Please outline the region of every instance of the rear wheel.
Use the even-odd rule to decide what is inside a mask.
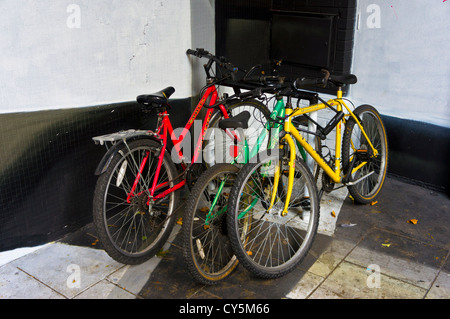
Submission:
[[[106,252],[116,261],[126,264],[139,264],[154,256],[161,248],[166,241],[174,225],[176,206],[178,202],[178,192],[172,192],[160,200],[150,201],[150,191],[153,181],[161,147],[160,143],[147,139],[139,139],[123,145],[112,159],[107,169],[98,179],[94,193],[93,210],[93,221],[99,237]],[[173,186],[177,171],[175,166],[168,153],[166,153],[161,168],[157,185],[164,185],[155,191],[155,196]],[[134,191],[131,190],[141,168],[141,173]]]
[[[361,124],[367,136],[365,137],[355,120],[351,116],[347,122],[343,136],[342,153],[343,168],[351,167],[353,172],[348,172],[349,176],[349,182],[354,182],[355,184],[348,187],[349,192],[356,202],[364,204],[370,203],[376,199],[380,192],[384,183],[388,165],[388,151],[387,138],[384,126],[380,116],[376,109],[369,105],[362,105],[355,109],[354,114],[361,120]],[[373,154],[368,140],[374,147],[379,154]]]

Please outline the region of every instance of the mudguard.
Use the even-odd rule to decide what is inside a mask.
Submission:
[[[114,156],[126,147],[125,141],[128,143],[138,139],[150,139],[160,143],[162,142],[156,137],[148,134],[148,131],[134,131],[133,134],[129,134],[129,135],[121,139],[115,138],[114,134],[119,134],[121,133],[116,133],[109,135],[107,135],[100,137],[93,138],[93,140],[102,144],[106,141],[114,141],[115,143],[108,150],[104,155],[97,167],[95,171],[95,175],[101,175],[106,171],[110,164]],[[113,136],[110,140],[103,138]]]

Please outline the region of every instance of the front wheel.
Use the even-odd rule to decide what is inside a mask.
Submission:
[[[363,105],[356,108],[354,113],[360,121],[366,135],[366,137],[353,117],[350,117],[346,124],[342,145],[342,161],[344,169],[347,168],[347,179],[352,185],[348,186],[349,192],[356,202],[363,204],[372,203],[379,194],[384,182],[388,165],[388,149],[387,138],[384,126],[380,116],[376,109],[369,105]],[[374,154],[369,143],[369,140],[378,153]]]
[[[150,199],[150,188],[152,187],[161,147],[158,142],[147,139],[140,139],[124,144],[112,159],[107,169],[98,179],[94,193],[93,210],[93,221],[100,240],[105,250],[112,258],[121,263],[128,264],[139,264],[154,256],[161,248],[169,236],[174,224],[176,207],[178,200],[178,192],[172,192],[161,199],[154,201]],[[177,173],[176,167],[167,152],[164,157],[157,182],[161,186],[155,190],[154,197],[172,186]]]
[[[227,218],[229,236],[234,252],[242,265],[256,276],[264,278],[278,278],[293,270],[303,259],[308,253],[317,232],[319,217],[319,200],[314,178],[302,159],[298,158],[295,162],[295,168],[293,190],[289,203],[287,214],[283,214],[286,198],[286,187],[279,187],[285,180],[282,175],[279,186],[275,191],[276,197],[274,205],[270,207],[271,200],[274,189],[274,179],[275,169],[285,172],[288,168],[287,159],[276,155],[267,155],[255,163],[246,164],[239,173],[231,190]]]
[[[188,269],[192,277],[197,281],[203,284],[215,284],[227,277],[233,271],[239,262],[233,253],[227,234],[226,216],[228,200],[230,189],[239,170],[236,166],[229,164],[217,164],[204,172],[193,187],[190,197],[186,204],[183,220],[182,235],[183,233],[183,256]]]

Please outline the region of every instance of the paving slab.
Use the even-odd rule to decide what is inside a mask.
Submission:
[[[104,251],[81,247],[57,243],[47,246],[32,253],[13,261],[8,265],[18,268],[41,283],[68,298],[72,298],[108,276],[125,265],[116,262],[109,257]],[[39,290],[30,290],[28,298],[42,298]]]
[[[334,298],[347,299],[422,299],[425,295],[427,290],[394,278],[380,274],[379,285],[373,284],[371,279],[374,274],[366,268],[344,261],[331,274],[309,298],[314,299]]]
[[[155,270],[139,294],[140,297],[147,299],[155,299],[159,298],[168,299],[277,299],[285,298],[296,286],[299,281],[305,274],[307,269],[313,264],[316,259],[315,255],[320,256],[325,248],[329,238],[328,236],[318,235],[319,240],[315,243],[314,251],[314,255],[308,255],[308,257],[290,273],[282,278],[271,280],[266,280],[255,277],[243,267],[240,264],[233,273],[218,284],[213,286],[209,286],[198,284],[192,279],[184,265],[179,238],[175,240],[168,254],[162,258],[160,265]]]
[[[447,271],[442,271],[438,276],[436,280],[433,284],[431,288],[426,296],[426,299],[450,299],[450,273],[446,272]]]
[[[74,297],[73,299],[134,299],[137,297],[131,293],[126,290],[121,288],[107,280],[101,280],[95,284]]]
[[[327,247],[322,250],[319,256],[315,262],[309,267],[308,272],[312,273],[325,278],[329,275],[356,246],[355,243],[342,240],[333,239],[328,241]]]
[[[387,275],[410,283],[426,289],[430,288],[432,283],[438,274],[448,253],[449,252],[439,247],[431,245],[400,235],[385,231],[378,230],[369,233],[363,241],[347,256],[346,260],[364,267],[371,265],[378,265],[382,273]]]
[[[368,232],[375,227],[403,235],[427,243],[445,248],[450,250],[450,198],[444,194],[422,187],[405,183],[395,178],[387,178],[378,200],[371,205],[362,205],[356,204],[348,197],[344,200],[336,226],[335,236],[339,238],[347,238],[358,242]],[[344,224],[357,224],[353,227],[340,227]],[[417,224],[409,223],[413,219],[417,220]]]
[[[320,204],[320,216],[319,220],[318,233],[325,234],[323,235],[333,236],[335,231],[337,219],[344,201],[348,195],[348,191],[345,187],[337,190],[330,193],[324,193],[321,199]]]
[[[293,299],[305,299],[309,297],[316,289],[318,289],[325,279],[326,278],[315,274],[311,272],[307,272],[298,282],[293,288],[286,296],[286,298]]]
[[[0,299],[32,299],[36,298],[43,299],[63,299],[66,297],[53,289],[45,285],[28,274],[10,264],[5,265],[0,267]]]

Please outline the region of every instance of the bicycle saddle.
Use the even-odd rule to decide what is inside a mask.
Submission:
[[[220,128],[224,130],[228,128],[235,129],[240,128],[247,129],[248,127],[248,120],[249,120],[251,116],[249,112],[248,111],[244,111],[233,117],[219,121],[219,128]]]
[[[342,86],[345,84],[347,84],[348,85],[357,83],[357,78],[355,75],[351,74],[347,74],[345,75],[331,75],[328,80],[335,84],[337,86]]]
[[[164,89],[155,93],[147,95],[139,95],[137,98],[137,102],[144,105],[145,106],[149,106],[153,108],[158,108],[169,107],[168,100],[171,95],[176,91],[173,87],[168,87]]]

